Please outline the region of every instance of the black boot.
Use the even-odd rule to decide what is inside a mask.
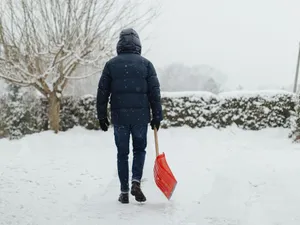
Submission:
[[[146,198],[143,193],[140,187],[140,183],[135,181],[132,182],[131,193],[134,197],[135,195],[135,200],[139,202],[145,202],[146,200]]]
[[[128,204],[129,202],[129,194],[127,193],[121,193],[119,196],[119,197],[118,201],[122,203],[123,204]]]

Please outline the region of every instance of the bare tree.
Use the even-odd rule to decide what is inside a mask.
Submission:
[[[19,85],[34,87],[47,98],[49,105],[49,127],[57,133],[59,129],[59,114],[62,92],[71,79],[82,79],[99,72],[103,67],[103,61],[112,56],[115,49],[113,45],[121,29],[125,27],[133,26],[137,29],[142,29],[156,16],[155,8],[145,8],[146,11],[139,11],[137,6],[144,6],[142,1],[120,0],[6,0],[0,1],[0,77]],[[91,67],[90,73],[83,76],[76,71],[85,66]]]

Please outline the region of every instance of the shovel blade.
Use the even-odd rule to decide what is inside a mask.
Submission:
[[[166,160],[165,154],[163,153],[156,157],[154,168],[154,176],[155,182],[158,187],[166,197],[169,201],[170,200],[175,189],[177,184],[177,181],[170,168]]]

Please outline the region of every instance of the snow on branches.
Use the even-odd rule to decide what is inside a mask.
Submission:
[[[111,57],[115,50],[115,41],[123,27],[133,26],[137,29],[142,28],[152,20],[156,14],[155,8],[145,8],[142,1],[133,3],[129,0],[91,0],[87,1],[77,0],[24,0],[20,1],[10,0],[0,1],[0,77],[12,83],[23,86],[33,86],[50,102],[48,111],[51,129],[57,132],[59,125],[59,114],[61,97],[64,90],[70,80],[86,78],[102,71],[105,60]],[[89,67],[88,73],[84,74],[79,73],[81,67]],[[138,6],[142,6],[144,10],[140,10]]]

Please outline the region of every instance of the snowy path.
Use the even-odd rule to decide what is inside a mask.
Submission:
[[[147,161],[145,167],[143,189],[149,200],[144,204],[136,203],[132,197],[129,205],[121,205],[116,200],[119,193],[119,186],[116,170],[116,152],[111,129],[107,134],[99,131],[87,131],[79,128],[57,135],[47,132],[26,137],[20,141],[0,140],[0,225],[84,225],[113,225],[118,224],[127,225],[166,225],[276,225],[300,225],[300,219],[300,162],[300,145],[290,143],[287,138],[288,130],[278,129],[269,129],[257,132],[253,131],[244,131],[234,128],[219,131],[212,128],[197,129],[181,128],[159,131],[160,150],[166,153],[167,160],[179,182],[171,201],[167,201],[154,184],[153,175],[154,148],[152,131],[149,132]]]

